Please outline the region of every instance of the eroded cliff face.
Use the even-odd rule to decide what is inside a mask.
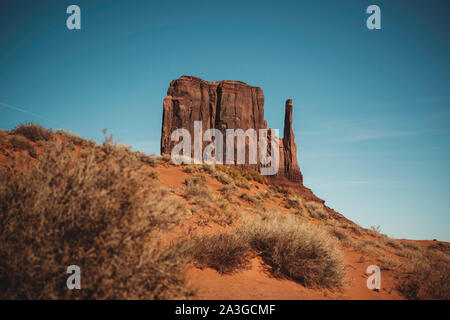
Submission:
[[[193,76],[183,76],[178,79],[172,81],[163,104],[163,117],[161,141],[161,154],[170,154],[172,149],[178,142],[171,141],[171,134],[175,129],[184,128],[190,132],[193,146],[194,130],[194,121],[202,121],[202,133],[211,128],[219,129],[225,135],[225,129],[241,129],[245,131],[253,127],[258,133],[258,129],[267,129],[267,122],[264,118],[264,96],[261,88],[251,86],[243,82],[226,80],[214,82],[209,82]],[[285,108],[284,137],[279,139],[280,155],[280,160],[278,173],[273,178],[281,183],[285,177],[289,182],[302,185],[303,181],[297,159],[297,148],[292,127],[292,114],[293,110],[292,99],[287,99]],[[203,147],[209,143],[205,142]]]

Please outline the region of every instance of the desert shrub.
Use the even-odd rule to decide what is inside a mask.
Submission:
[[[378,248],[382,248],[382,246],[377,242],[373,240],[369,239],[362,239],[358,242],[363,246],[370,246]]]
[[[196,223],[203,226],[208,224],[213,223],[217,224],[221,226],[225,226],[233,224],[238,218],[239,214],[232,210],[228,210],[229,206],[229,202],[225,199],[221,197],[214,197],[210,200],[206,200],[203,198],[197,198],[193,201],[194,209],[197,218]]]
[[[378,258],[378,260],[380,263],[380,269],[383,270],[395,270],[399,268],[400,266],[400,265],[399,261],[395,259],[390,256],[384,255],[382,255],[382,256]]]
[[[37,155],[35,148],[30,142],[27,138],[20,134],[16,134],[9,137],[9,144],[13,147],[14,151],[22,151],[24,150],[28,152],[30,156],[34,157],[36,159]]]
[[[262,205],[263,201],[263,199],[257,194],[242,193],[239,197],[241,199],[253,205],[258,207]]]
[[[295,196],[291,198],[288,198],[287,200],[287,204],[288,208],[293,208],[298,210],[303,211],[303,200],[299,197]]]
[[[245,170],[243,174],[243,176],[249,180],[252,180],[261,184],[268,184],[267,178],[262,175],[258,172],[253,170]]]
[[[195,166],[191,165],[186,165],[188,166],[183,166],[183,171],[186,173],[191,173],[198,172],[198,171]]]
[[[309,214],[312,218],[324,220],[328,219],[329,216],[322,205],[316,202],[310,201],[309,201],[305,203],[305,205],[309,213]]]
[[[259,173],[259,172],[252,170],[242,168],[229,165],[223,165],[217,164],[216,166],[215,164],[215,169],[224,172],[234,179],[237,180],[243,180],[254,181],[258,182],[262,184],[268,184],[267,180],[268,179]]]
[[[381,249],[383,248],[379,243],[374,241],[370,239],[362,239],[354,243],[354,246],[355,250],[369,254],[374,255],[374,256],[378,255],[380,251],[376,249]]]
[[[277,185],[270,185],[268,189],[274,193],[278,193],[281,194],[285,196],[294,195],[294,196],[296,195],[294,191],[291,188],[283,186]]]
[[[347,233],[346,233],[342,230],[335,228],[329,228],[329,230],[330,234],[339,240],[342,244],[347,245],[350,243],[351,239]]]
[[[382,242],[386,245],[392,248],[399,250],[403,249],[403,247],[401,243],[396,240],[388,238],[385,239],[383,238]]]
[[[213,198],[213,200],[219,209],[224,210],[225,210],[229,208],[229,201],[226,199],[220,196],[214,195]]]
[[[158,157],[156,156],[150,156],[144,153],[140,152],[135,152],[136,158],[143,163],[148,165],[152,167],[156,167],[158,163]]]
[[[184,287],[185,262],[181,245],[167,247],[158,246],[157,236],[161,230],[167,230],[178,221],[183,207],[165,191],[143,181],[140,175],[119,161],[104,158],[100,166],[93,149],[85,158],[76,157],[59,143],[52,148],[45,148],[35,164],[25,163],[11,171],[0,170],[0,224],[3,228],[0,234],[0,299],[162,299],[185,298],[188,293]],[[68,290],[66,286],[67,275],[66,270],[69,265],[78,265],[82,273],[82,290]]]
[[[117,145],[109,143],[103,143],[101,147],[100,146],[101,149],[105,154],[112,155],[123,158],[124,157],[129,157],[133,159],[134,161],[138,161],[138,158],[132,152],[132,151],[131,147],[126,145],[122,144]]]
[[[205,201],[206,200],[211,199],[212,196],[210,191],[205,187],[206,181],[206,177],[203,175],[196,175],[196,176],[184,180],[185,188],[183,195],[185,198],[198,197],[203,197]]]
[[[202,170],[207,173],[212,175],[213,174],[216,172],[216,166],[213,164],[207,164],[205,163],[201,165],[201,170]]]
[[[439,242],[437,243],[432,243],[427,247],[430,249],[439,250],[445,252],[450,252],[450,248],[449,247],[444,245],[443,243]]]
[[[358,226],[358,225],[351,223],[349,224],[342,225],[342,228],[351,230],[354,234],[358,236],[362,236],[363,234],[362,230],[361,232],[361,227]]]
[[[213,177],[223,184],[231,184],[233,181],[233,179],[227,175],[227,174],[220,171],[215,171],[214,173],[213,171],[212,177]]]
[[[165,154],[161,156],[161,160],[164,162],[171,162],[171,155],[167,154]]]
[[[450,300],[450,260],[449,256],[439,252],[428,250],[424,255],[420,255],[414,262],[412,269],[400,280],[398,287],[399,291],[408,299],[433,299]]]
[[[198,267],[207,267],[212,268],[223,274],[232,272],[245,267],[248,263],[250,255],[250,248],[247,239],[241,234],[232,233],[228,232],[211,235],[198,236],[191,238],[190,252],[195,262]]]
[[[41,126],[37,124],[29,123],[25,123],[27,124],[21,124],[12,129],[10,133],[15,135],[18,134],[22,135],[31,141],[36,142],[42,140],[43,140],[47,141],[52,139],[52,135],[51,130],[46,129]]]
[[[74,144],[75,145],[85,148],[92,148],[96,146],[95,142],[91,140],[85,139],[81,137],[75,133],[72,132],[59,129],[55,133],[63,137],[68,141]]]
[[[404,242],[403,245],[404,248],[409,249],[415,251],[417,251],[421,248],[415,243],[411,242],[407,241],[409,242]]]
[[[234,184],[226,184],[220,189],[219,190],[225,198],[225,199],[230,200],[231,200],[232,195],[234,195],[236,194],[238,190]]]
[[[152,170],[148,171],[147,172],[147,176],[151,178],[152,179],[158,179],[159,175],[158,171]]]
[[[308,287],[314,286],[332,288],[342,285],[345,275],[345,264],[338,248],[328,233],[310,223],[291,215],[282,214],[275,212],[264,212],[259,219],[248,220],[237,230],[248,238],[250,246],[259,253],[272,268],[274,274],[280,276],[286,276]]]
[[[236,178],[235,180],[235,184],[239,187],[244,188],[248,190],[250,190],[251,186],[251,182],[250,184],[247,179],[243,178]]]

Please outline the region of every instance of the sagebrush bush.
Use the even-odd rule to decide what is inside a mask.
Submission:
[[[43,127],[37,124],[31,123],[27,123],[25,124],[21,124],[12,129],[10,133],[14,135],[19,134],[24,136],[28,139],[34,142],[36,142],[42,140],[48,141],[48,140],[52,139],[52,135],[51,130],[43,128]]]
[[[212,178],[213,177],[223,184],[229,184],[233,183],[233,179],[227,175],[227,174],[220,171],[216,171],[212,174]]]
[[[77,134],[72,132],[59,129],[55,133],[63,137],[69,142],[73,143],[74,145],[79,146],[85,148],[92,148],[96,146],[96,144],[94,141],[82,138]]]
[[[259,219],[248,220],[238,228],[238,232],[248,239],[250,246],[260,254],[271,267],[275,275],[284,275],[308,287],[319,287],[334,288],[342,285],[345,277],[345,263],[336,244],[327,232],[303,220],[291,215],[274,212],[270,213],[262,213]]]
[[[263,203],[263,199],[257,194],[246,193],[244,192],[238,197],[241,199],[257,207],[260,207]]]
[[[135,152],[137,159],[143,163],[151,166],[152,167],[156,167],[158,163],[158,157],[156,156],[150,156],[144,153],[140,152]]]
[[[315,219],[319,219],[324,220],[328,219],[329,215],[325,210],[323,205],[319,203],[311,201],[309,201],[305,203],[306,208],[310,216]]]
[[[287,204],[288,208],[293,208],[298,210],[303,211],[303,201],[300,197],[296,196],[287,199]]]
[[[163,299],[184,298],[190,293],[184,289],[185,263],[181,244],[165,247],[158,245],[158,235],[161,230],[166,230],[178,221],[183,208],[163,190],[143,181],[139,173],[128,168],[127,162],[106,158],[93,149],[83,157],[76,157],[59,143],[55,143],[52,148],[48,147],[43,150],[36,163],[14,163],[12,170],[0,169],[0,224],[2,228],[0,235],[0,299]],[[66,267],[74,264],[80,266],[82,275],[81,280],[82,290],[68,290],[66,286]]]
[[[235,185],[231,183],[232,184],[227,184],[225,185],[220,189],[219,190],[225,198],[225,199],[230,200],[231,200],[232,196],[236,194],[238,191],[238,190]]]
[[[260,174],[260,173],[253,170],[246,170],[238,166],[238,167],[227,165],[222,165],[218,164],[214,166],[216,170],[219,170],[227,174],[231,177],[236,180],[245,180],[249,181],[250,180],[258,182],[262,184],[268,184],[267,178]]]
[[[222,274],[231,273],[241,268],[245,268],[249,261],[251,253],[248,241],[242,234],[227,232],[211,235],[195,236],[190,241],[190,253],[195,262],[198,267],[207,267],[212,268]]]
[[[351,223],[350,224],[346,224],[342,225],[342,228],[347,229],[349,229],[354,233],[359,236],[362,236],[363,234],[362,230],[361,232],[361,227],[355,224]]]
[[[252,186],[250,182],[248,182],[248,180],[244,178],[236,178],[235,182],[236,186],[249,190],[250,190],[251,186]]]
[[[209,189],[205,187],[206,179],[207,178],[203,175],[196,175],[196,176],[184,180],[185,188],[183,195],[183,197],[187,198],[196,197],[202,197],[206,200],[210,200],[212,197],[212,195]]]
[[[35,148],[26,137],[20,134],[16,134],[9,137],[8,141],[9,143],[12,147],[14,151],[27,151],[29,155],[35,158],[37,157],[36,149]]]
[[[399,291],[409,299],[423,299],[428,300],[433,299],[446,300],[450,300],[450,257],[443,253],[430,250],[426,250],[423,254],[417,255],[412,268],[405,277],[401,278],[398,287]]]
[[[337,238],[339,240],[344,244],[346,245],[350,243],[351,239],[349,235],[342,230],[335,227],[333,227],[329,229],[330,234]]]
[[[402,250],[403,249],[403,245],[399,242],[398,241],[393,239],[387,238],[388,239],[383,239],[383,243],[388,246],[398,250]]]
[[[274,193],[276,193],[281,194],[285,196],[289,196],[290,195],[295,196],[296,194],[291,188],[283,186],[277,185],[270,185],[268,189]]]
[[[420,249],[420,248],[416,243],[410,242],[404,242],[403,245],[404,248],[416,251]]]

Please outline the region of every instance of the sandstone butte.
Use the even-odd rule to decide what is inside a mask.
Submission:
[[[187,129],[194,137],[194,121],[202,121],[202,132],[211,128],[218,129],[225,135],[225,129],[241,129],[245,130],[252,128],[256,130],[261,129],[267,129],[267,122],[264,118],[264,95],[261,88],[252,86],[240,81],[227,80],[211,82],[192,76],[183,76],[171,82],[163,103],[163,113],[161,139],[161,154],[170,154],[172,149],[178,142],[171,140],[171,134],[176,129],[182,128]],[[287,99],[285,106],[285,115],[283,137],[279,139],[280,155],[280,165],[277,175],[267,177],[272,184],[290,187],[300,194],[305,200],[325,203],[322,199],[315,196],[311,190],[303,185],[303,178],[297,159],[297,146],[292,128],[293,116],[293,108],[292,99]],[[338,213],[327,207],[329,211],[341,217]]]

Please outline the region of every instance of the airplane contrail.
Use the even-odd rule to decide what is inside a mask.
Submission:
[[[57,125],[60,126],[64,127],[64,125],[37,114],[26,110],[12,105],[1,102],[0,101],[0,105],[10,109],[24,113],[41,119],[52,123]]]

